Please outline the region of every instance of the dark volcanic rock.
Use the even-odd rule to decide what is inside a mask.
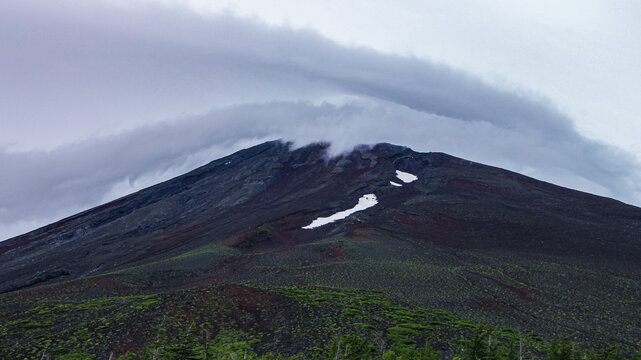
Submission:
[[[498,249],[548,255],[584,256],[596,259],[639,263],[641,258],[641,209],[617,201],[556,186],[501,169],[474,163],[440,153],[417,153],[408,148],[385,144],[357,148],[351,153],[329,160],[325,153],[327,144],[316,144],[292,151],[287,143],[268,142],[215,161],[184,175],[6,241],[0,244],[0,293],[36,285],[98,274],[173,257],[208,244],[233,241],[228,244],[241,250],[300,244],[320,239],[327,235],[348,231],[359,224],[435,246],[456,249]],[[316,218],[352,207],[366,193],[375,193],[380,203],[372,208],[352,215],[347,219],[312,230],[300,229]],[[417,175],[419,180],[399,188],[389,185],[397,169]],[[270,229],[254,230],[271,223]]]

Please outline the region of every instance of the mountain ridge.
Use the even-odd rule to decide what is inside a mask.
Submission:
[[[361,161],[368,162],[372,152],[382,157],[399,157],[392,162],[395,167],[402,166],[405,170],[416,171],[416,167],[433,168],[455,164],[460,167],[476,168],[480,167],[494,175],[498,174],[509,181],[534,185],[537,190],[543,192],[554,191],[556,196],[560,194],[573,198],[580,197],[599,202],[596,206],[601,213],[596,216],[601,218],[608,205],[623,208],[627,207],[632,214],[628,215],[632,221],[637,220],[641,221],[641,209],[618,201],[540,181],[511,171],[471,162],[442,153],[417,153],[406,147],[383,143],[372,146],[358,146],[352,152],[330,159],[325,152],[330,144],[317,143],[291,151],[291,144],[278,141],[271,141],[246,149],[216,160],[180,176],[69,217],[22,235],[0,242],[0,256],[9,255],[23,248],[25,253],[35,251],[26,244],[45,240],[47,244],[59,245],[87,235],[104,225],[109,224],[129,215],[134,211],[151,206],[168,198],[187,192],[200,181],[208,177],[220,175],[222,171],[232,170],[236,163],[250,160],[267,152],[270,156],[284,156],[291,154],[293,161],[298,163],[291,164],[292,170],[309,164],[309,156],[315,164],[320,162],[330,167],[332,162],[340,164],[333,170],[342,168],[340,163],[361,153]],[[151,230],[159,230],[147,222],[126,231],[129,237]],[[445,186],[464,187],[473,185],[464,175],[449,180]],[[605,212],[606,216],[627,217],[620,211],[612,210],[612,215]],[[257,180],[256,186],[264,186],[264,180]],[[51,232],[63,232],[52,239]],[[572,217],[572,213],[564,210],[565,216]],[[67,276],[64,270],[58,273],[63,276]],[[178,207],[187,208],[188,203]],[[420,165],[416,160],[420,154]],[[531,204],[536,208],[539,204]]]
[[[22,234],[8,238],[0,242],[1,243],[6,242],[11,240],[15,241],[37,231],[47,231],[55,227],[79,218],[93,212],[99,211],[104,208],[111,206],[115,203],[127,201],[143,192],[164,184],[170,181],[190,176],[193,172],[198,172],[213,165],[215,163],[222,161],[240,153],[247,151],[247,148],[221,158],[212,161],[188,172],[157,184],[150,186],[99,205],[90,208],[40,227]],[[511,173],[526,179],[530,179],[536,182],[547,184],[558,188],[567,190],[585,195],[617,202],[629,206],[639,208],[637,206],[615,199],[556,184],[529,176],[520,173],[495,166],[478,163],[460,158],[441,152],[428,152],[427,154],[450,157],[459,160],[482,165],[490,168],[494,168],[507,173]],[[391,146],[408,149],[412,151],[409,147],[396,145],[389,143],[378,143],[373,145],[368,145],[364,144],[356,146],[354,149],[363,149],[376,146]],[[285,143],[281,140],[274,140],[257,145],[261,146],[278,143],[285,145],[291,145],[291,143]],[[318,143],[309,145],[319,145],[325,147],[331,146],[331,144],[325,143]],[[338,158],[349,153],[348,151],[343,153],[333,156]]]
[[[183,175],[0,243],[0,300],[9,305],[0,308],[0,319],[16,320],[44,303],[68,306],[105,302],[127,308],[134,297],[152,297],[171,310],[185,306],[184,292],[200,293],[206,289],[236,298],[243,304],[253,304],[250,293],[278,300],[271,312],[284,306],[292,311],[264,320],[287,331],[307,309],[305,300],[297,306],[290,302],[304,291],[357,292],[365,289],[385,297],[385,301],[447,311],[455,316],[501,327],[534,330],[550,340],[556,334],[574,334],[578,341],[605,339],[633,348],[641,333],[641,310],[633,300],[641,297],[641,208],[603,197],[568,189],[495,167],[483,165],[441,153],[417,153],[406,147],[387,144],[357,147],[351,152],[335,157],[327,156],[328,144],[314,144],[292,150],[291,144],[275,141],[261,144],[216,160]],[[313,221],[353,208],[363,196],[374,193],[376,201],[340,220],[306,229]],[[301,349],[313,343],[291,334],[279,349]],[[161,309],[151,307],[145,319],[158,332]],[[122,324],[108,336],[119,347],[118,333],[141,331]],[[349,317],[338,314],[334,321],[350,327]],[[416,177],[402,181],[397,170]],[[55,325],[66,332],[72,325]],[[154,335],[148,332],[143,338],[150,342]],[[202,326],[220,319],[210,317]],[[19,331],[12,338],[21,339]]]

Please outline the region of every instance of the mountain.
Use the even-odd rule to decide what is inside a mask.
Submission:
[[[147,347],[158,337],[186,333],[220,333],[221,319],[246,333],[260,332],[267,339],[258,346],[259,352],[278,351],[289,355],[307,351],[315,339],[328,339],[368,321],[362,307],[390,305],[395,309],[429,309],[441,324],[485,324],[493,328],[533,334],[547,342],[561,333],[581,343],[616,343],[633,351],[641,334],[641,209],[621,202],[549,184],[516,173],[438,153],[417,153],[406,147],[384,144],[358,147],[348,154],[332,158],[326,154],[328,144],[315,144],[293,150],[291,145],[277,141],[264,143],[217,160],[184,175],[0,243],[0,336],[0,350],[12,356],[68,346],[70,336],[78,340],[72,345],[91,353],[120,355]],[[342,296],[364,299],[356,320],[344,314],[350,309]],[[310,333],[300,329],[300,319],[322,323],[334,319]],[[444,337],[464,325],[436,329],[439,325],[420,323]],[[399,328],[398,320],[373,317],[383,329]],[[216,309],[218,315],[204,314],[203,309]],[[180,318],[191,326],[180,331]],[[389,311],[374,307],[367,312]]]

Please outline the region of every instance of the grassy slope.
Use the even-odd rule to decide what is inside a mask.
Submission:
[[[438,350],[452,356],[461,335],[470,336],[483,322],[492,327],[496,335],[508,339],[516,334],[526,343],[530,352],[537,354],[546,342],[559,335],[566,335],[587,346],[601,347],[608,343],[621,344],[629,353],[637,346],[641,317],[638,301],[641,297],[641,278],[639,269],[617,269],[575,258],[531,257],[495,251],[491,254],[427,247],[364,228],[349,235],[339,234],[318,242],[260,250],[215,243],[171,259],[98,276],[0,295],[0,353],[9,359],[38,357],[44,352],[80,351],[104,357],[142,351],[187,337],[199,344],[226,328],[261,339],[254,347],[260,353],[277,352],[289,355],[309,352],[312,347],[326,343],[340,335],[359,334],[386,347],[399,338],[407,338],[420,344],[430,340]]]

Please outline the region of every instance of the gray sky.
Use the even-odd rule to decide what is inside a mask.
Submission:
[[[117,1],[113,2],[27,1],[0,4],[0,48],[7,49],[0,58],[0,239],[7,238],[171,177],[239,149],[273,138],[292,140],[299,145],[321,140],[333,142],[332,153],[346,151],[357,144],[385,141],[406,145],[420,151],[439,151],[506,168],[569,187],[616,198],[629,203],[641,204],[641,127],[640,70],[634,66],[641,56],[638,40],[641,27],[631,20],[641,9],[637,2],[564,1],[551,8],[533,0],[527,8],[505,1],[433,1],[369,2],[354,1],[306,3],[294,2]]]

